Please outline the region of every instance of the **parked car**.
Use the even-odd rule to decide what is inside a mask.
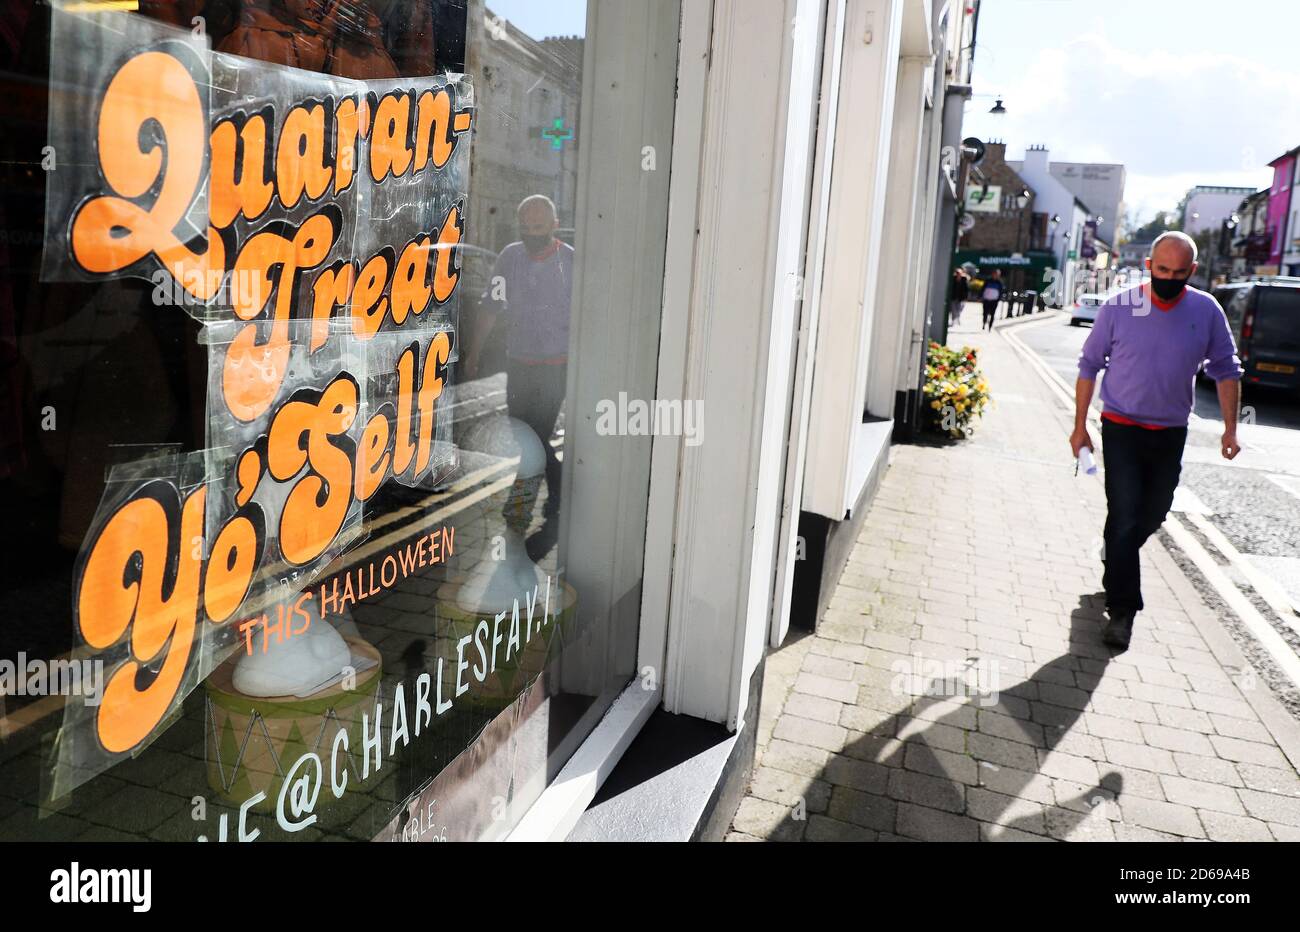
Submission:
[[[1078,296],[1071,309],[1070,326],[1079,326],[1082,322],[1095,323],[1098,309],[1106,300],[1105,296],[1098,294],[1083,294]]]
[[[1300,392],[1300,278],[1280,276],[1228,284],[1215,289],[1213,294],[1223,308],[1233,332],[1244,371],[1243,382],[1247,385],[1256,385]]]

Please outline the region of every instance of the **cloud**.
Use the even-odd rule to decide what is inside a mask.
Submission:
[[[968,112],[966,127],[976,135],[1007,140],[1010,158],[1018,157],[1026,144],[1045,144],[1056,160],[1121,162],[1127,169],[1126,204],[1145,214],[1174,207],[1187,188],[1195,184],[1267,185],[1272,178],[1266,162],[1300,142],[1300,97],[1293,89],[1297,76],[1263,61],[1254,61],[1229,53],[1172,52],[1149,48],[1139,54],[1119,47],[1099,33],[1089,33],[1050,47],[1021,51],[1027,64],[1013,72],[1012,82],[995,86],[1005,97],[1008,113],[998,118],[973,105]],[[977,92],[994,89],[981,81],[977,65],[975,80]],[[1009,71],[1004,57],[995,71]]]

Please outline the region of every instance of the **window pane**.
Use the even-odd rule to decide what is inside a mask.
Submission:
[[[1252,333],[1252,344],[1257,349],[1300,351],[1300,289],[1288,288],[1262,288],[1259,293],[1257,308]]]
[[[138,12],[53,13],[44,5],[17,14],[0,49],[0,337],[0,505],[8,516],[0,636],[0,839],[413,838],[482,839],[506,835],[635,674],[652,435],[674,425],[654,404],[677,41],[677,4],[606,1],[486,5],[480,0],[143,0]],[[311,785],[310,806],[289,790]]]

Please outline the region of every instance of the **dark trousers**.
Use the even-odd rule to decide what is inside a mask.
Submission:
[[[548,496],[547,513],[554,513],[561,496],[561,463],[550,441],[566,392],[567,364],[528,364],[510,359],[507,370],[507,404],[509,416],[523,422],[535,433],[542,445],[545,457],[545,476]],[[531,499],[526,507],[531,515]]]
[[[1000,302],[996,301],[983,301],[983,328],[991,330],[997,311]]]
[[[1180,474],[1182,455],[1188,428],[1149,429],[1137,426],[1118,424],[1103,418],[1102,433],[1106,493],[1108,508],[1104,532],[1103,581],[1108,609],[1112,612],[1141,611],[1143,606],[1140,584],[1140,548],[1163,522],[1171,505]]]

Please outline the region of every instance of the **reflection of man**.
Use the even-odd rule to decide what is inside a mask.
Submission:
[[[1230,461],[1240,450],[1236,435],[1241,369],[1232,334],[1223,311],[1211,294],[1185,286],[1197,266],[1195,242],[1185,234],[1171,231],[1155,239],[1147,263],[1152,275],[1150,284],[1118,294],[1102,304],[1079,359],[1075,425],[1069,440],[1073,454],[1093,445],[1085,423],[1097,376],[1104,367],[1102,427],[1107,513],[1104,534],[1104,585],[1109,621],[1103,636],[1107,644],[1122,649],[1129,645],[1135,614],[1144,607],[1140,587],[1140,547],[1164,522],[1178,483],[1189,418],[1194,402],[1194,379],[1203,362],[1206,374],[1215,381],[1224,424],[1220,454]]]
[[[960,321],[965,303],[969,296],[970,286],[969,277],[963,268],[954,268],[953,279],[950,288],[950,302],[949,319],[950,327],[955,327]]]
[[[555,516],[559,505],[561,465],[549,441],[565,396],[574,249],[554,237],[558,224],[555,204],[546,196],[534,195],[521,202],[517,212],[520,240],[506,246],[498,256],[481,305],[482,320],[467,351],[469,372],[476,370],[479,354],[500,315],[507,319],[507,402],[510,416],[523,422],[537,434],[546,455],[547,517]]]

